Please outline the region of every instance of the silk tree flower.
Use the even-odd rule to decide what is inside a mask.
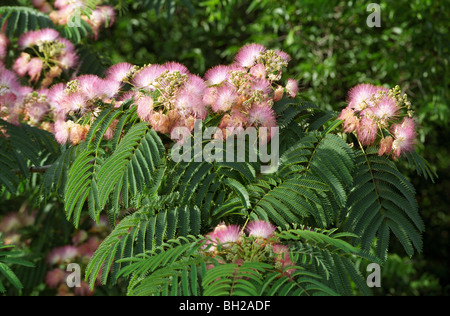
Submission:
[[[249,123],[255,126],[271,127],[275,127],[276,125],[275,111],[268,105],[263,103],[262,104],[258,104],[252,107],[249,113]]]
[[[246,230],[249,236],[258,237],[266,239],[272,237],[273,237],[273,233],[275,232],[276,228],[272,223],[262,220],[256,220],[248,223]]]
[[[106,70],[106,77],[108,80],[112,80],[120,82],[126,82],[129,78],[133,72],[135,66],[131,64],[126,62],[122,62],[112,66]]]
[[[373,145],[377,137],[378,127],[377,122],[372,119],[367,117],[363,117],[360,121],[356,130],[356,131],[358,138],[363,146],[368,146]]]
[[[297,80],[293,79],[288,79],[286,86],[286,90],[288,94],[291,98],[295,98],[295,97],[297,94],[299,89]]]
[[[390,136],[389,136],[382,138],[380,141],[380,147],[378,153],[379,156],[386,155],[390,154],[390,153],[392,149],[394,139]]]
[[[371,84],[360,84],[350,89],[347,97],[348,103],[350,107],[357,111],[365,110],[365,108],[373,106],[371,100],[377,92],[377,87]]]
[[[221,87],[217,89],[215,100],[211,107],[214,112],[226,112],[230,110],[235,105],[237,101],[239,96],[237,92],[234,87],[228,84],[226,84],[221,86]]]
[[[37,82],[39,79],[41,75],[44,65],[43,61],[39,58],[37,57],[33,57],[28,64],[27,69],[27,73],[30,78],[31,82]]]
[[[358,128],[359,124],[359,118],[356,114],[354,110],[349,106],[346,107],[346,108],[342,110],[338,117],[338,119],[343,120],[344,132],[346,133],[350,133],[354,131]]]
[[[174,72],[177,71],[182,74],[189,74],[189,72],[188,68],[184,65],[180,63],[176,62],[168,62],[162,65],[162,67],[166,70],[170,72]]]
[[[390,129],[392,136],[393,134],[394,140],[392,145],[393,155],[394,158],[399,158],[401,154],[413,150],[414,145],[417,137],[417,134],[415,130],[415,124],[414,119],[407,117],[406,116],[400,124],[393,124]]]
[[[31,59],[31,57],[28,53],[22,52],[20,56],[16,59],[13,65],[13,69],[20,77],[24,77],[27,74],[29,66],[29,63]]]
[[[141,69],[135,74],[133,78],[132,83],[136,88],[150,91],[154,91],[155,89],[156,88],[152,85],[154,84],[156,79],[166,70],[163,66],[159,65],[150,65],[152,66],[147,66]]]
[[[153,111],[153,98],[149,96],[141,96],[136,100],[137,110],[138,117],[143,121],[146,122],[150,122],[150,118]]]
[[[231,70],[229,66],[221,65],[217,65],[219,66],[215,66],[207,71],[204,76],[204,78],[206,81],[208,85],[213,86],[218,85],[226,81],[229,77],[229,73]]]
[[[377,101],[375,106],[369,109],[371,113],[377,122],[383,127],[387,127],[389,121],[396,118],[400,110],[396,100],[391,97],[387,96],[383,96]]]
[[[208,250],[213,251],[217,248],[217,245],[230,246],[230,244],[237,242],[241,239],[242,235],[241,227],[237,225],[226,225],[222,223],[215,227],[212,233],[207,234],[208,241],[207,244],[208,245],[212,244]]]
[[[56,41],[59,37],[59,32],[53,29],[47,28],[39,30],[27,32],[21,35],[18,40],[18,44],[20,49],[24,49],[32,46],[41,44],[47,42],[51,42]]]
[[[236,63],[240,66],[245,68],[249,68],[251,67],[256,63],[257,59],[266,49],[263,45],[257,44],[248,44],[246,45],[240,49],[235,58]]]

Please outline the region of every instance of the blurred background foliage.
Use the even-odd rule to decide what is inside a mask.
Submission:
[[[290,76],[300,81],[301,92],[322,107],[339,111],[344,106],[347,92],[354,85],[364,82],[392,87],[398,84],[410,97],[422,128],[418,148],[439,176],[435,185],[405,169],[416,188],[421,211],[427,227],[424,237],[424,253],[411,259],[400,251],[392,256],[383,272],[383,285],[376,293],[382,295],[448,295],[450,291],[448,267],[449,259],[450,198],[449,119],[449,39],[450,2],[426,0],[396,1],[380,1],[381,27],[369,27],[366,22],[371,12],[366,8],[372,1],[306,0],[298,1],[244,0],[160,1],[145,0],[141,1],[115,0],[119,15],[114,27],[104,32],[102,38],[94,45],[113,63],[127,61],[135,64],[162,63],[171,60],[183,63],[194,73],[202,74],[214,65],[232,63],[232,57],[243,44],[254,42],[289,53],[293,57],[289,69]]]
[[[382,272],[382,285],[375,292],[380,295],[448,295],[450,291],[449,262],[450,201],[449,116],[449,39],[450,2],[441,0],[380,1],[381,27],[369,27],[366,22],[371,12],[366,9],[372,1],[312,0],[293,1],[276,0],[109,0],[119,13],[113,27],[103,31],[95,43],[86,40],[83,48],[100,54],[96,69],[125,61],[138,65],[176,61],[185,64],[192,73],[203,75],[209,68],[219,64],[229,64],[239,48],[248,43],[256,42],[272,49],[281,49],[292,56],[288,76],[299,80],[302,94],[323,108],[339,111],[344,107],[347,91],[355,85],[364,82],[392,87],[398,84],[408,95],[416,111],[421,128],[418,150],[429,162],[439,177],[434,184],[405,167],[404,171],[415,186],[420,209],[427,228],[424,237],[424,252],[409,259],[393,241],[390,247],[394,250]],[[69,237],[70,227],[59,227],[64,233],[62,239]],[[23,199],[18,197],[17,208],[23,207]],[[0,200],[0,214],[7,212]],[[59,208],[56,201],[48,211]],[[30,0],[19,0],[20,4],[28,4]]]

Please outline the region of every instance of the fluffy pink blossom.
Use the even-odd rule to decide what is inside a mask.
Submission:
[[[260,54],[266,50],[266,49],[263,45],[257,44],[248,44],[241,48],[239,52],[237,54],[235,58],[235,62],[242,67],[248,68],[252,67],[255,63]]]
[[[65,144],[67,143],[69,139],[70,127],[69,123],[63,120],[59,120],[55,122],[54,127],[54,132],[55,138],[59,144]]]
[[[363,146],[368,146],[372,145],[375,141],[377,136],[378,128],[377,123],[372,119],[367,117],[363,117],[360,121],[356,130],[358,138]]]
[[[89,99],[84,93],[80,92],[76,92],[69,95],[68,95],[64,102],[65,102],[65,106],[72,111],[76,112],[85,113],[87,104],[89,100]]]
[[[142,121],[149,122],[150,120],[151,113],[153,112],[153,98],[149,96],[144,96],[140,98],[135,102],[137,106],[137,112],[138,116]]]
[[[204,77],[205,79],[209,85],[216,85],[220,84],[225,81],[229,78],[229,74],[230,68],[231,67],[223,65],[219,65],[210,69],[205,73]]]
[[[350,107],[358,111],[364,110],[364,109],[373,105],[370,100],[376,93],[378,88],[373,85],[369,84],[360,84],[352,88],[351,88],[348,94],[347,99]]]
[[[415,130],[416,122],[411,118],[405,117],[400,124],[393,124],[390,129],[394,139],[392,146],[393,154],[394,158],[398,158],[403,153],[413,150],[414,145],[417,137],[417,134]]]
[[[88,99],[91,100],[97,98],[101,96],[102,79],[99,77],[95,75],[87,74],[89,75],[84,75],[77,77],[77,80],[79,84],[79,88],[81,93]]]
[[[13,69],[20,77],[24,77],[27,74],[29,66],[29,63],[31,59],[31,57],[28,53],[22,52],[20,56],[16,59],[13,65]]]
[[[237,225],[226,225],[228,226],[221,227],[217,229],[215,229],[211,236],[212,239],[220,244],[229,244],[237,242],[241,237],[241,227]]]
[[[288,79],[286,86],[286,90],[287,92],[291,98],[295,98],[295,97],[298,92],[299,88],[298,86],[298,82],[294,79]]]
[[[270,127],[274,127],[276,126],[276,122],[275,113],[271,107],[265,104],[259,104],[254,106],[253,106],[249,113],[249,121],[252,125],[259,126]]]
[[[134,66],[131,64],[126,62],[122,62],[112,66],[106,71],[106,78],[112,80],[118,81],[121,82],[127,80],[128,76],[132,70]]]
[[[264,95],[268,95],[272,90],[271,83],[267,80],[263,78],[264,79],[259,79],[253,82],[250,88],[252,92],[253,91],[258,91],[262,93]]]
[[[55,29],[45,28],[47,29],[43,29],[35,31],[30,31],[23,34],[19,37],[18,44],[21,49],[24,49],[40,43],[47,42],[52,42],[58,39],[59,35],[58,31],[54,30]]]
[[[67,69],[74,68],[78,63],[79,59],[78,55],[74,52],[69,51],[59,56],[58,60],[59,64],[63,69]]]
[[[381,156],[385,154],[389,154],[391,152],[394,139],[390,136],[388,136],[383,138],[380,141],[380,147],[378,153],[379,156]]]
[[[184,65],[177,62],[168,62],[164,64],[161,66],[165,68],[163,69],[170,71],[168,72],[173,72],[177,71],[182,74],[189,74],[189,72],[188,68]]]
[[[275,50],[275,53],[283,59],[283,61],[288,62],[289,62],[293,59],[292,58],[290,55],[283,51],[277,50]]]
[[[276,228],[272,223],[262,220],[257,220],[255,221],[249,222],[246,228],[247,233],[248,232],[249,236],[259,237],[264,239],[272,237],[274,232]]]
[[[265,78],[266,76],[266,69],[264,65],[260,63],[257,64],[250,68],[250,74],[256,78],[261,79]]]
[[[152,91],[156,90],[155,89],[153,85],[156,79],[166,70],[163,66],[159,65],[153,65],[145,67],[138,72],[137,72],[133,78],[133,83],[136,87],[140,89],[144,89]]]
[[[343,120],[344,130],[345,133],[350,133],[354,131],[358,128],[359,124],[359,119],[356,115],[354,110],[349,106],[348,106],[342,110],[338,117],[338,119]]]
[[[17,96],[20,96],[22,91],[21,86],[18,79],[16,74],[12,71],[6,69],[0,65],[0,95],[4,93],[9,92],[13,93]]]
[[[28,64],[27,71],[27,72],[30,77],[31,82],[36,82],[40,78],[44,65],[43,61],[39,58],[37,57],[33,57]]]
[[[378,121],[384,125],[386,125],[387,121],[388,121],[396,117],[400,109],[397,104],[396,100],[390,97],[386,96],[385,96],[378,100],[378,101],[374,107],[370,108],[371,113],[373,114],[377,121]]]
[[[215,112],[225,112],[230,110],[237,101],[239,96],[235,89],[235,88],[230,85],[226,84],[218,88],[216,97],[215,101],[212,105],[212,110]]]

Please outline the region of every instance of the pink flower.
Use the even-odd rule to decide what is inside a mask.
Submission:
[[[375,94],[378,88],[370,84],[360,84],[350,89],[349,93],[347,98],[349,103],[349,106],[357,111],[365,110],[365,108],[373,106],[370,100]]]
[[[14,72],[4,68],[0,65],[0,94],[2,94],[8,91],[13,93],[17,95],[18,97],[21,93],[21,86],[18,79],[16,74]]]
[[[250,68],[250,74],[254,76],[255,78],[262,79],[266,77],[266,69],[264,65],[260,63],[257,64]]]
[[[118,95],[119,92],[123,85],[122,82],[105,78],[107,79],[101,79],[99,82],[99,94],[101,97],[105,97],[109,99],[111,99]]]
[[[262,103],[264,104],[260,104],[253,106],[249,113],[249,121],[252,125],[259,126],[270,127],[274,127],[277,125],[276,122],[275,113],[271,107],[266,104]]]
[[[266,49],[265,47],[259,44],[248,44],[241,48],[239,52],[237,54],[235,58],[235,62],[242,67],[249,68],[253,66],[256,62],[257,58],[259,57],[261,53],[265,51]]]
[[[220,84],[225,81],[229,78],[229,75],[230,67],[223,65],[219,65],[210,69],[205,73],[204,77],[208,84],[211,85],[216,85]]]
[[[237,101],[239,96],[234,87],[230,86],[232,85],[225,84],[218,89],[215,101],[212,105],[212,110],[215,112],[225,112],[230,110]]]
[[[75,92],[66,97],[64,101],[65,105],[66,108],[70,109],[69,111],[79,112],[81,113],[85,113],[87,105],[89,99],[84,93],[80,92]]]
[[[380,148],[378,152],[378,155],[381,156],[385,154],[389,154],[391,152],[394,139],[390,136],[388,136],[383,138],[380,141]]]
[[[248,232],[249,236],[260,237],[265,239],[266,238],[272,237],[274,232],[277,229],[274,225],[269,222],[262,220],[258,220],[250,222],[249,223],[246,228],[247,232]]]
[[[70,127],[69,139],[71,144],[74,146],[77,145],[83,141],[86,137],[89,130],[89,126],[72,123]]]
[[[31,81],[35,83],[38,79],[39,80],[44,64],[42,60],[40,58],[36,57],[34,58],[32,58],[28,64],[27,71]]]
[[[275,53],[283,59],[283,61],[288,62],[289,62],[293,59],[292,58],[290,55],[283,51],[277,50],[275,50]]]
[[[181,74],[189,74],[189,72],[188,68],[184,65],[177,62],[168,62],[162,65],[162,67],[163,67],[170,72],[174,72],[177,71]]]
[[[89,75],[84,75],[77,77],[77,80],[79,84],[79,89],[80,91],[88,100],[92,100],[97,98],[101,96],[101,91],[103,83],[101,78],[95,75]]]
[[[152,97],[148,96],[143,96],[136,101],[138,118],[139,117],[142,121],[149,122],[150,120],[150,116],[153,111],[153,101]]]
[[[295,98],[296,95],[299,89],[298,84],[298,82],[294,79],[288,79],[286,86],[287,93],[289,94],[291,98]]]
[[[145,67],[135,74],[134,78],[133,79],[133,83],[137,88],[144,89],[152,91],[156,90],[155,89],[153,85],[154,81],[166,70],[164,66],[158,65],[153,65]]]
[[[55,138],[59,144],[66,144],[69,138],[70,126],[67,122],[59,120],[55,122],[54,127]]]
[[[373,119],[367,117],[363,117],[360,121],[356,130],[358,138],[363,146],[368,146],[372,145],[375,141],[377,136],[378,127],[376,123]]]
[[[390,97],[386,96],[383,96],[377,103],[373,108],[370,108],[371,112],[375,117],[377,121],[381,122],[385,126],[389,120],[395,117],[398,113],[400,109],[397,104],[396,100]]]
[[[63,69],[67,69],[74,68],[78,63],[79,58],[75,52],[67,51],[67,52],[60,56],[59,55],[58,61],[60,65]]]
[[[168,116],[160,112],[152,112],[150,116],[150,123],[153,129],[158,132],[165,134],[169,133],[170,131],[170,122]]]
[[[355,115],[355,111],[349,106],[348,106],[342,110],[338,117],[338,119],[343,120],[344,130],[345,133],[350,133],[354,131],[358,128],[359,124],[359,118]]]
[[[28,54],[24,52],[22,52],[20,56],[16,59],[13,66],[13,70],[21,77],[23,77],[27,74],[29,66],[29,63],[31,59],[31,56]]]
[[[259,79],[252,83],[251,87],[249,88],[253,91],[258,91],[262,93],[264,95],[268,95],[272,90],[271,83],[267,80],[263,78],[264,79]]]
[[[216,87],[210,87],[206,89],[205,88],[205,92],[203,96],[203,100],[206,105],[210,105],[214,104],[217,98],[218,88]]]
[[[53,29],[47,28],[35,31],[30,31],[21,35],[19,38],[18,43],[20,49],[24,49],[40,43],[47,42],[52,42],[59,38],[59,32]]]
[[[126,81],[134,66],[131,64],[126,62],[122,62],[112,66],[106,71],[106,78],[111,80],[120,81],[118,82]]]
[[[241,237],[241,227],[237,225],[228,225],[215,230],[214,231],[214,240],[216,240],[221,244],[228,244],[237,242]]]
[[[415,129],[416,124],[412,118],[405,117],[400,124],[393,124],[390,129],[394,139],[392,146],[393,154],[394,158],[398,158],[402,153],[407,152],[413,150],[417,135]]]

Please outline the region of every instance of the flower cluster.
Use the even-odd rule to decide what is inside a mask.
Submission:
[[[338,118],[343,120],[344,132],[349,133],[355,132],[362,146],[371,146],[378,143],[379,147],[378,155],[390,155],[396,160],[401,154],[412,150],[417,137],[414,116],[411,106],[406,94],[402,94],[398,86],[392,89],[389,89],[368,84],[359,84],[350,90],[348,96],[348,106],[342,110]]]
[[[52,132],[59,143],[76,145],[85,139],[91,124],[101,111],[104,104],[113,104],[119,108],[124,101],[132,99],[139,117],[143,122],[148,122],[155,131],[171,136],[175,141],[179,135],[172,132],[178,127],[186,127],[192,131],[196,120],[204,120],[209,113],[217,113],[223,116],[218,131],[251,127],[276,127],[276,119],[272,107],[274,102],[280,100],[285,93],[294,98],[298,90],[297,82],[290,78],[284,87],[276,83],[281,79],[283,69],[287,66],[290,58],[285,52],[270,50],[258,44],[245,45],[238,53],[233,64],[227,66],[221,65],[209,69],[203,78],[189,72],[186,66],[176,62],[170,62],[139,67],[125,62],[114,65],[106,70],[104,78],[94,75],[72,76],[72,80],[66,83],[55,83],[47,88],[53,79],[66,69],[74,66],[77,60],[72,44],[59,36],[56,31],[49,29],[25,33],[19,40],[19,46],[27,50],[16,61],[13,68],[14,72],[1,67],[0,79],[2,104],[2,117],[13,123],[25,122]],[[36,81],[42,76],[42,72],[46,73],[39,89],[20,86],[17,76],[29,76],[32,82]],[[105,137],[112,137],[114,122]],[[225,132],[215,137],[227,137]],[[35,53],[35,57],[31,57],[30,51]]]
[[[218,259],[218,262],[232,262],[240,265],[245,262],[266,262],[274,264],[275,268],[287,275],[291,274],[296,270],[293,268],[288,268],[295,265],[290,256],[289,248],[277,242],[275,234],[276,227],[269,222],[262,220],[256,220],[248,223],[245,229],[246,235],[240,226],[220,224],[210,233],[206,235],[207,241],[204,247],[206,254]]]
[[[77,19],[83,19],[91,27],[95,39],[97,39],[100,29],[105,26],[111,27],[114,22],[116,14],[113,7],[106,5],[98,5],[102,1],[82,0],[56,0],[54,3],[54,8],[47,0],[33,0],[33,5],[42,12],[48,13],[51,20],[57,25],[65,25],[78,22]]]
[[[286,91],[290,97],[295,97],[298,91],[298,85],[295,79],[289,79],[286,85],[282,86],[277,83],[282,77],[282,72],[291,59],[289,55],[282,51],[270,50],[259,44],[248,44],[241,48],[235,58],[235,62],[230,65],[220,65],[212,68],[206,72],[205,77],[208,87],[205,93],[204,100],[211,108],[213,112],[225,114],[219,126],[225,139],[228,135],[224,131],[228,128],[232,131],[250,126],[257,127],[276,127],[276,118],[272,107],[275,102],[280,100]]]
[[[63,72],[67,72],[78,64],[78,57],[75,51],[74,45],[67,39],[60,37],[59,32],[53,29],[48,28],[35,31],[30,31],[21,35],[18,41],[18,45],[22,52],[18,58],[14,61],[13,70],[21,77],[28,77],[31,83],[36,83],[42,78],[40,87],[49,87],[54,81],[54,79],[60,77]]]

